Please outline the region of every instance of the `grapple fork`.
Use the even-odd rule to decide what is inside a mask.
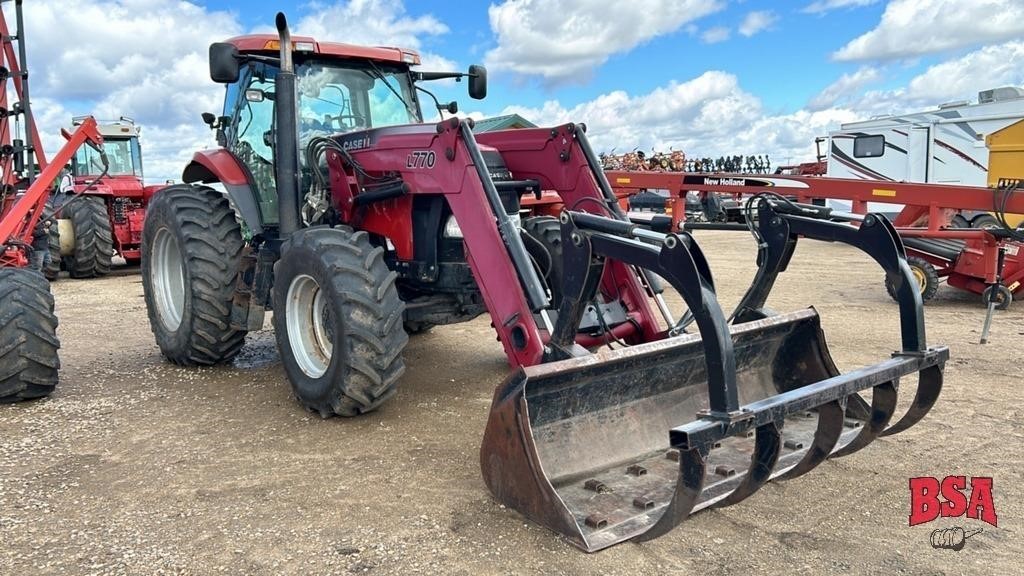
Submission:
[[[517,370],[496,392],[480,456],[484,477],[493,494],[501,501],[560,534],[589,552],[629,539],[647,540],[666,533],[698,509],[740,503],[771,479],[800,477],[828,458],[858,451],[880,435],[898,432],[920,421],[937,399],[948,350],[926,347],[921,303],[898,236],[884,218],[869,216],[858,226],[830,221],[814,209],[767,199],[758,200],[759,272],[737,310],[727,319],[717,300],[708,264],[695,240],[687,233],[660,235],[623,221],[576,212],[563,212],[562,226],[565,266],[562,303],[542,364]],[[762,306],[774,282],[791,257],[798,237],[844,242],[862,249],[882,266],[898,288],[903,349],[882,362],[841,375],[832,361],[814,308],[773,316]],[[607,258],[655,272],[682,295],[698,331],[619,349],[589,353],[572,340],[585,303],[593,300]],[[910,411],[891,428],[900,378],[920,371],[920,384]],[[870,406],[857,394],[872,389]]]

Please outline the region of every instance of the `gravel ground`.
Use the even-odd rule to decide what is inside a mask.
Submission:
[[[738,506],[699,513],[666,537],[644,545],[628,543],[588,556],[491,499],[480,478],[478,448],[493,390],[508,370],[486,318],[412,338],[406,354],[408,369],[400,391],[378,412],[356,419],[323,420],[302,410],[291,398],[269,330],[254,334],[234,365],[198,370],[177,368],[162,360],[150,334],[137,273],[89,281],[62,279],[54,285],[61,324],[63,378],[56,394],[45,401],[0,407],[0,574],[539,574],[740,573],[933,575],[1020,573],[1024,524],[1024,423],[1020,374],[1024,303],[996,316],[991,345],[977,345],[984,313],[978,297],[944,286],[926,310],[930,341],[952,347],[943,396],[925,421],[901,435],[882,439],[851,457],[829,461],[798,481],[770,484]],[[879,270],[848,247],[804,242],[769,304],[780,311],[815,305],[821,313],[835,359],[846,368],[880,361],[899,345],[896,308],[882,289]],[[933,550],[927,540],[933,528],[983,526],[975,520],[945,519],[909,529],[908,477],[958,475],[994,477],[999,528],[987,527],[960,552]],[[727,308],[736,302],[752,274],[752,241],[745,235],[709,232],[701,236]]]

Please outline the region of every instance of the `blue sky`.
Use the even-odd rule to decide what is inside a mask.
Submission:
[[[813,139],[844,123],[876,115],[926,109],[951,100],[976,98],[978,90],[1024,82],[1024,0],[796,0],[790,3],[749,0],[492,0],[488,2],[444,2],[437,0],[321,0],[306,2],[223,0],[75,0],[75,10],[67,10],[67,0],[34,0],[26,3],[35,107],[51,144],[72,114],[92,113],[101,117],[132,116],[142,122],[148,180],[176,178],[193,150],[214,145],[210,134],[199,120],[199,112],[217,109],[223,91],[208,80],[205,58],[209,43],[232,35],[270,29],[275,12],[284,9],[297,32],[343,42],[396,45],[420,50],[427,68],[464,68],[471,63],[487,63],[491,84],[487,101],[469,101],[462,85],[435,86],[443,99],[459,99],[463,113],[478,117],[517,112],[540,124],[586,121],[598,149],[677,148],[692,156],[770,153],[777,163],[809,160],[814,154]]]

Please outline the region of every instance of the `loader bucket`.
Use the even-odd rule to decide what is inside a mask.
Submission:
[[[871,415],[843,410],[844,393],[838,398],[816,397],[812,388],[816,383],[852,380],[843,392],[876,385],[886,386],[900,375],[921,370],[920,359],[903,359],[840,377],[829,355],[816,311],[809,309],[735,326],[732,330],[740,401],[744,407],[775,400],[779,413],[779,438],[750,425],[733,435],[713,441],[705,458],[673,447],[668,432],[685,423],[701,424],[698,414],[709,406],[702,340],[695,334],[522,369],[513,374],[496,392],[480,455],[486,484],[498,500],[564,536],[583,549],[591,552],[646,533],[665,515],[674,499],[694,497],[692,504],[677,522],[693,511],[746,498],[767,479],[790,472],[808,457],[816,466],[838,446],[849,445],[871,425]],[[693,495],[685,494],[684,478],[701,459],[699,477],[692,480]],[[751,461],[758,444],[769,444],[767,458]],[[779,398],[790,391],[793,398]]]
[[[566,268],[565,295],[548,349],[564,357],[518,370],[496,390],[481,450],[481,466],[486,485],[499,500],[590,552],[630,539],[645,540],[665,534],[693,512],[712,506],[728,506],[746,499],[772,478],[795,479],[831,457],[854,453],[881,435],[897,433],[915,424],[929,411],[939,395],[948,349],[925,347],[921,302],[895,230],[876,219],[856,227],[776,212],[770,204],[760,214],[765,249],[759,257],[760,271],[729,324],[717,302],[706,260],[691,236],[683,234],[663,237],[637,233],[623,224],[574,213],[561,219]],[[865,250],[892,276],[900,298],[903,350],[883,361],[841,375],[833,362],[814,308],[771,316],[762,305],[776,277],[790,259],[798,236],[845,242]],[[574,300],[589,300],[604,257],[656,271],[683,295],[700,332],[595,353],[578,352],[566,340],[573,323]],[[917,392],[907,412],[893,424],[900,378],[919,373]],[[869,403],[858,393],[871,390]]]

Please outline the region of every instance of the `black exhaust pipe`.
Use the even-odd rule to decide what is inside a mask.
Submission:
[[[297,93],[290,33],[284,13],[279,12],[275,18],[280,41],[280,69],[276,78],[276,114],[275,118],[276,168],[280,234],[283,239],[296,231],[300,228],[298,167],[297,110]]]

